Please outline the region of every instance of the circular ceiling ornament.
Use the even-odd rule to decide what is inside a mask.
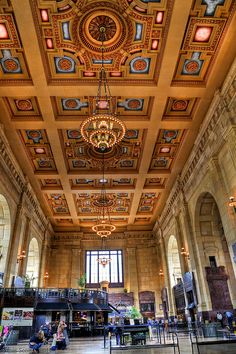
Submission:
[[[21,100],[16,100],[16,105],[18,109],[18,110],[23,111],[31,111],[33,108],[31,100],[27,99],[19,99]]]
[[[91,207],[93,207],[97,212],[101,213],[104,211],[107,213],[111,212],[116,205],[116,201],[117,199],[115,194],[110,194],[102,193],[100,194],[96,194],[91,196]]]
[[[190,74],[194,74],[198,72],[200,66],[198,61],[194,60],[190,60],[185,66],[185,68],[186,72]]]
[[[97,41],[101,41],[101,33],[103,33],[103,41],[106,42],[114,38],[114,37],[117,33],[117,28],[116,23],[112,17],[111,16],[103,15],[96,15],[88,24],[88,31],[90,35],[93,39]]]
[[[105,169],[115,168],[118,162],[119,162],[122,155],[122,148],[120,145],[116,145],[111,148],[107,149],[103,151],[99,149],[95,148],[90,144],[86,144],[85,149],[85,153],[88,158],[88,163],[94,168],[101,168],[103,164],[103,157],[104,155],[105,165]]]
[[[186,110],[186,109],[188,105],[188,101],[186,100],[175,100],[172,105],[171,109],[175,111],[182,111]]]
[[[83,8],[83,14],[80,18],[75,18],[73,25],[73,32],[76,40],[85,48],[89,51],[97,54],[101,54],[101,33],[103,33],[104,54],[108,54],[130,45],[130,41],[133,34],[133,26],[131,20],[127,17],[122,16],[122,11],[118,5],[107,1],[103,1],[89,4]]]

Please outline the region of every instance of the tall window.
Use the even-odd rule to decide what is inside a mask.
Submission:
[[[87,285],[93,287],[98,287],[100,282],[104,280],[109,281],[111,287],[123,287],[123,256],[121,250],[93,250],[91,251],[86,251],[86,267]],[[97,262],[97,258],[105,257],[111,259],[110,263],[104,267]]]

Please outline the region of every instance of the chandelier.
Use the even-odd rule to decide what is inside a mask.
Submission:
[[[111,259],[110,258],[106,258],[105,256],[100,258],[99,259],[98,257],[97,262],[103,266],[104,267],[110,263],[111,261]]]
[[[96,261],[105,268],[105,266],[109,264],[112,260],[104,255],[100,255],[102,256],[98,258],[97,259]],[[105,251],[106,251],[105,240],[106,239],[102,238],[102,250]]]
[[[104,47],[103,43],[106,36],[106,32],[107,28],[103,25],[101,25],[99,30],[100,32],[101,49],[102,55],[101,66],[99,74],[99,78],[97,94],[95,99],[95,103],[92,108],[92,115],[82,122],[80,129],[81,129],[81,134],[84,140],[89,143],[94,147],[102,151],[104,151],[110,148],[114,145],[119,143],[124,137],[126,130],[126,128],[124,124],[121,120],[117,118],[116,112],[116,108],[110,90],[104,65]]]
[[[112,195],[108,195],[106,192],[105,184],[107,180],[105,178],[105,170],[104,151],[103,153],[102,178],[100,180],[102,184],[101,193],[101,194],[96,197],[93,198],[92,203],[92,204],[94,208],[97,212],[98,213],[97,220],[96,224],[92,227],[92,230],[99,236],[103,238],[109,236],[116,228],[116,226],[111,223],[110,217],[110,213],[115,205],[116,199],[116,197]]]

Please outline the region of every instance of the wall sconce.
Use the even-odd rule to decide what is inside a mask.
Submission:
[[[46,271],[44,276],[45,282],[49,277],[49,276],[48,272],[47,273]]]
[[[46,271],[43,278],[44,278],[44,286],[46,289],[47,286],[49,275],[48,271],[47,273]]]
[[[181,250],[181,255],[183,255],[185,257],[187,257],[185,258],[189,260],[190,259],[189,254],[190,253],[186,251],[184,247],[182,247]]]
[[[164,273],[162,269],[160,269],[159,274],[159,276],[164,276]]]
[[[18,254],[17,259],[17,263],[18,263],[24,259],[25,257],[26,259],[26,256],[25,251],[21,251],[21,252],[22,253]]]
[[[233,208],[235,213],[236,213],[236,201],[234,197],[232,196],[228,199],[230,199],[229,206]]]

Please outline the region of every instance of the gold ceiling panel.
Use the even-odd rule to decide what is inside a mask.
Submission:
[[[74,190],[85,189],[100,189],[105,186],[106,189],[134,189],[135,187],[136,182],[136,178],[118,178],[110,179],[112,178],[106,179],[108,178],[102,179],[104,178],[96,179],[80,178],[76,178],[74,179],[70,179],[71,188]]]
[[[25,120],[31,121],[32,120],[42,120],[42,118],[37,99],[37,97],[5,97],[4,99],[8,110],[9,110],[11,117],[11,119],[16,121]]]
[[[217,1],[203,0],[205,1],[195,0],[193,3],[182,44],[173,80],[173,85],[181,85],[186,84],[188,85],[205,84],[208,76],[222,44],[231,20],[236,8],[236,3],[232,0],[221,0]]]
[[[54,190],[63,189],[61,183],[60,179],[48,178],[46,179],[39,179],[39,180],[41,187],[42,190],[49,190],[56,189]]]
[[[153,215],[154,212],[160,195],[154,192],[150,193],[151,192],[147,192],[143,193],[140,200],[137,214]]]
[[[168,31],[173,0],[165,1],[128,1],[124,0],[96,1],[68,1],[62,6],[57,1],[32,0],[32,8],[46,67],[49,80],[53,82],[60,80],[83,82],[93,80],[98,77],[98,72],[101,65],[101,58],[100,23],[105,29],[105,36],[104,40],[105,50],[105,63],[111,79],[130,82],[137,81],[153,82],[157,80],[165,45],[165,41]]]
[[[169,191],[189,156],[201,124],[216,90],[220,88],[236,54],[235,30],[236,26],[236,2],[232,0],[175,0],[0,0],[0,122],[3,126],[10,145],[24,173],[28,177],[45,213],[56,230],[91,231],[91,227],[98,217],[92,202],[101,189],[103,154],[84,142],[80,133],[80,123],[93,112],[98,82],[98,74],[101,67],[101,53],[99,37],[99,27],[101,23],[106,27],[105,40],[105,66],[112,95],[112,101],[119,117],[128,128],[122,143],[104,152],[105,169],[104,174],[106,192],[114,202],[111,212],[111,220],[119,230],[151,230],[166,203]],[[101,101],[98,111],[103,112],[104,106]]]
[[[86,97],[52,97],[52,103],[56,120],[78,120],[78,117],[82,119],[92,113],[90,108],[88,108],[92,106],[92,101],[95,100],[95,96]],[[114,107],[115,105],[118,116],[123,117],[127,120],[128,119],[137,119],[144,120],[149,119],[151,112],[153,101],[153,97],[113,97]],[[101,113],[104,110],[100,109]]]
[[[67,201],[64,194],[60,193],[52,193],[50,194],[46,194],[45,197],[47,201],[53,215],[56,216],[63,216],[70,215],[69,209],[68,206]]]
[[[194,111],[195,107],[196,109],[197,98],[180,98],[168,97],[167,102],[163,116],[162,120],[184,120],[188,119],[188,120],[192,119],[192,118]]]
[[[11,85],[15,84],[17,82],[23,84],[27,84],[31,83],[30,75],[28,70],[24,52],[14,16],[13,11],[12,5],[10,1],[1,1],[0,4],[0,81],[2,84]]]
[[[154,149],[149,171],[153,170],[158,171],[164,171],[169,172],[171,169],[178,151],[180,145],[183,141],[185,133],[185,130],[160,130],[156,144]]]
[[[106,195],[109,200],[111,200],[110,215],[116,215],[118,216],[129,215],[130,210],[132,205],[133,193],[127,192],[108,193]],[[76,206],[78,216],[82,216],[89,215],[94,216],[98,215],[97,209],[95,206],[94,200],[99,197],[99,193],[79,193],[74,195],[74,199]]]
[[[34,172],[38,174],[43,173],[57,173],[57,171],[54,159],[49,141],[45,130],[31,130],[33,129],[25,130],[19,130],[19,134],[26,150],[29,158],[34,168]]]
[[[61,142],[68,173],[74,174],[81,173],[83,174],[91,171],[101,175],[101,170],[103,162],[103,153],[95,149],[83,141],[79,129],[60,130]],[[145,137],[145,130],[130,129],[132,130],[127,130],[124,138],[122,142],[111,149],[104,153],[105,167],[106,171],[128,171],[132,173],[137,172],[141,161],[142,153]]]

